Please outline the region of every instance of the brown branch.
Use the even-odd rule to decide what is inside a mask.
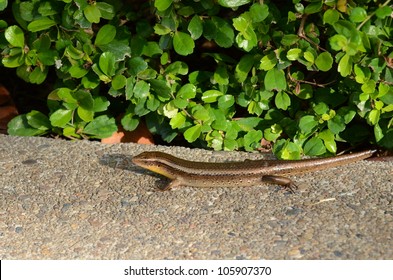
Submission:
[[[299,37],[305,40],[311,44],[312,44],[318,48],[320,50],[327,52],[327,50],[323,48],[307,37],[304,31],[304,28],[308,15],[306,15],[302,17],[301,21],[297,34]]]
[[[314,80],[315,81],[299,80],[295,79],[290,73],[289,68],[288,69],[288,76],[291,81],[298,84],[302,83],[307,84],[313,85],[314,86],[323,88],[331,84],[336,82],[336,80],[334,80],[330,82],[322,84],[318,83]]]

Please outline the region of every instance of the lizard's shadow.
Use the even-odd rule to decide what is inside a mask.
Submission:
[[[142,168],[136,165],[132,162],[132,158],[128,155],[122,154],[105,154],[100,158],[99,159],[99,163],[114,169],[119,169],[123,170],[130,171],[130,176],[136,175],[135,174],[135,173],[139,175],[150,175],[155,177],[160,180],[158,180],[158,188],[163,187],[170,181],[168,180],[167,180],[161,176],[151,171]]]
[[[118,169],[125,170],[140,174],[146,174],[146,170],[136,165],[132,162],[132,158],[128,155],[122,154],[105,154],[100,158],[99,159],[99,164],[104,165],[114,169]]]

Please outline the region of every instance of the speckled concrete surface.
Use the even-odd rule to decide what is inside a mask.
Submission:
[[[194,150],[178,147],[159,147],[130,144],[110,145],[83,141],[73,142],[40,138],[22,138],[0,135],[0,259],[393,259],[393,162],[375,162],[365,161],[343,167],[299,175],[293,178],[301,188],[296,194],[284,192],[274,185],[264,185],[246,188],[220,188],[214,189],[180,188],[167,192],[157,191],[155,186],[166,183],[163,179],[132,164],[131,157],[145,150],[154,149],[166,151],[185,158],[211,161],[242,160],[246,157],[255,158],[256,154],[234,153],[215,153],[211,151]]]

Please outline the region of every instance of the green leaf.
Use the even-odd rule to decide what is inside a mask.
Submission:
[[[5,20],[1,19],[0,20],[0,26],[1,30],[5,31],[4,30],[8,27],[8,24]],[[17,15],[16,17],[18,17]]]
[[[254,64],[254,56],[247,54],[241,58],[239,62],[236,66],[235,72],[235,76],[238,82],[241,83],[245,81],[248,75]]]
[[[6,8],[8,4],[8,0],[0,0],[0,11],[2,11]]]
[[[212,124],[212,128],[216,130],[226,131],[228,127],[230,124],[222,110],[223,108],[220,107],[220,109],[216,109],[212,111],[214,115],[214,120]]]
[[[221,134],[217,131],[214,131],[214,129],[211,133],[206,136],[206,139],[208,143],[209,144],[207,145],[215,150],[222,150],[223,140],[223,138]]]
[[[62,134],[63,132],[63,136],[70,138],[74,138],[78,139],[81,138],[79,134],[77,134],[76,129],[77,128],[73,127],[68,126],[64,128],[63,127]]]
[[[305,51],[303,55],[305,59],[309,62],[314,63],[315,59],[315,58],[312,52],[308,51]]]
[[[232,95],[224,95],[218,98],[218,107],[222,109],[227,109],[233,106],[235,102],[234,96]]]
[[[86,6],[83,11],[86,18],[90,23],[98,23],[100,22],[101,14],[100,9],[94,4],[90,4]]]
[[[379,122],[380,118],[380,114],[381,114],[380,110],[374,109],[372,110],[371,110],[367,116],[367,119],[371,125],[375,125]]]
[[[304,147],[304,151],[306,155],[313,156],[317,156],[322,155],[326,153],[326,149],[321,139],[316,137],[313,137],[305,143]]]
[[[18,115],[10,121],[8,123],[7,133],[10,135],[15,136],[34,136],[39,135],[45,133],[45,131],[35,128],[29,125],[26,115]]]
[[[73,110],[65,109],[58,109],[53,113],[51,114],[49,119],[51,123],[52,126],[64,128],[71,120],[72,118]]]
[[[323,16],[323,20],[324,24],[327,23],[331,25],[332,25],[338,21],[340,16],[340,14],[337,10],[333,9],[330,9],[326,11]]]
[[[139,80],[135,85],[133,91],[133,93],[136,98],[143,99],[147,97],[149,95],[150,91],[150,84],[149,84],[143,80]]]
[[[326,129],[324,130],[318,134],[318,137],[324,141],[324,144],[328,151],[332,153],[336,153],[337,152],[337,148],[334,135],[329,129]]]
[[[225,139],[231,139],[235,140],[239,137],[238,136],[240,129],[239,125],[236,122],[232,121],[227,124],[227,128],[225,136]]]
[[[192,116],[196,119],[202,121],[208,121],[210,118],[209,111],[201,105],[199,104],[192,108]]]
[[[232,139],[226,139],[228,138],[224,139],[224,150],[226,151],[230,151],[237,150],[239,146],[236,140]]]
[[[308,135],[315,131],[318,126],[318,122],[315,118],[314,116],[310,115],[305,115],[307,116],[303,116],[299,121],[299,127],[302,133],[306,135]]]
[[[243,34],[246,39],[250,40],[251,38],[256,36],[254,31],[252,27],[252,22],[249,14],[243,13],[238,17],[233,19],[233,25],[235,28],[237,30]]]
[[[154,6],[156,7],[158,11],[164,11],[170,7],[173,1],[174,0],[155,0],[154,2]]]
[[[218,4],[224,7],[234,8],[237,7],[247,4],[252,1],[250,0],[218,0]]]
[[[183,112],[179,112],[171,119],[170,124],[172,128],[173,129],[180,128],[185,124],[186,118]]]
[[[83,121],[88,122],[92,121],[94,117],[94,112],[83,108],[82,107],[78,107],[77,109],[77,113],[78,115]]]
[[[154,80],[150,80],[150,83],[152,88],[157,95],[157,96],[161,101],[165,101],[171,98],[171,90],[170,88],[165,81],[161,80],[153,79]]]
[[[260,66],[259,68],[263,70],[268,71],[274,68],[276,65],[278,61],[274,52],[272,52],[262,57]]]
[[[135,82],[135,78],[134,77],[130,77],[128,78],[127,79],[125,89],[125,94],[126,100],[130,100],[133,96],[133,90]]]
[[[277,93],[275,97],[275,103],[277,107],[278,108],[284,110],[288,110],[286,109],[290,106],[291,102],[290,98],[288,94],[282,91],[281,91]]]
[[[20,66],[24,64],[24,56],[22,55],[14,55],[16,56],[4,57],[2,60],[3,65],[8,68],[15,68]]]
[[[336,31],[338,34],[343,36],[347,39],[347,43],[341,47],[345,50],[345,52],[350,55],[355,55],[358,51],[359,50],[365,51],[360,33],[356,28],[352,22],[343,20],[338,20],[333,26]],[[338,36],[336,35],[331,38]]]
[[[189,101],[181,98],[177,98],[173,100],[173,104],[177,107],[175,108],[183,109],[187,107],[189,103]]]
[[[257,44],[257,36],[253,28],[252,24],[252,20],[249,13],[243,13],[238,17],[233,19],[233,27],[240,32],[236,37],[236,41],[239,47],[243,48],[247,52],[254,48]]]
[[[117,131],[117,126],[114,118],[110,118],[105,115],[103,115],[96,118],[88,124],[86,126],[83,130],[83,133],[87,134],[100,139],[109,137],[113,135],[113,133]]]
[[[115,70],[115,65],[116,61],[115,60],[115,56],[110,52],[105,52],[103,53],[102,53],[99,59],[99,66],[103,73],[108,76],[110,77],[114,75],[116,68]]]
[[[256,117],[246,117],[248,118],[243,118],[236,120],[236,124],[239,125],[240,128],[245,131],[250,131],[253,129],[260,123],[261,119]]]
[[[154,30],[155,34],[160,35],[160,36],[165,35],[171,33],[172,30],[169,28],[161,24],[157,24],[154,26]]]
[[[43,51],[38,53],[37,56],[39,60],[42,64],[47,66],[51,66],[55,64],[55,60],[58,56],[58,54],[56,50],[43,50]]]
[[[148,67],[148,65],[146,61],[141,57],[134,57],[130,59],[128,63],[128,70],[130,73],[130,74],[135,76],[142,71],[146,70]]]
[[[73,95],[78,102],[78,105],[83,108],[87,110],[93,110],[94,102],[91,93],[85,90],[77,90]]]
[[[161,105],[161,101],[158,99],[154,97],[156,96],[152,95],[149,95],[147,100],[146,103],[146,108],[151,111],[157,111],[158,107]]]
[[[113,19],[115,15],[114,5],[113,7],[111,4],[103,2],[96,2],[96,5],[100,12],[102,18],[109,20]]]
[[[35,110],[33,110],[25,115],[29,125],[34,128],[43,131],[51,129],[51,125],[49,120],[47,116],[40,112]]]
[[[34,17],[33,13],[35,9],[34,4],[32,1],[24,1],[19,4],[19,10],[15,3],[12,7],[15,17],[23,28],[26,28],[27,24],[27,22],[29,22],[33,21]]]
[[[77,79],[84,77],[89,71],[89,70],[82,67],[83,66],[75,65],[74,65],[69,68],[68,73],[74,78],[79,78]]]
[[[93,109],[91,109],[95,112],[102,112],[106,111],[110,104],[110,103],[106,97],[102,96],[96,96],[98,97],[94,97]]]
[[[53,26],[57,23],[53,20],[46,17],[42,17],[29,23],[27,27],[29,31],[34,32],[36,32],[48,29]]]
[[[198,124],[187,129],[184,133],[184,137],[187,141],[191,143],[195,141],[200,136],[201,132],[202,125]]]
[[[306,14],[312,14],[320,12],[322,10],[323,2],[324,1],[313,1],[305,7],[304,12]]]
[[[231,25],[225,20],[221,18],[216,16],[212,16],[211,20],[206,20],[204,26],[203,31],[203,35],[209,40],[214,40],[220,47],[227,48],[231,47],[233,45],[235,36],[234,31]]]
[[[318,114],[318,115],[322,115],[329,112],[329,108],[327,104],[323,102],[318,102],[320,103],[314,104],[312,110],[313,108],[314,112]],[[311,117],[313,117],[312,115]]]
[[[202,95],[202,100],[206,103],[212,103],[217,101],[218,97],[222,96],[224,94],[220,91],[216,90],[207,90],[209,91],[205,91]]]
[[[287,83],[285,78],[285,74],[283,70],[278,70],[277,68],[273,68],[267,72],[265,78],[264,77],[264,82],[266,90],[275,90],[279,91],[281,90],[285,90],[287,86]]]
[[[72,91],[68,88],[58,88],[52,92],[54,97],[56,94],[59,99],[67,103],[77,103],[77,99],[73,96]]]
[[[93,64],[92,67],[92,69],[97,76],[98,76],[100,80],[106,82],[104,83],[108,83],[112,80],[109,77],[102,72],[97,64]]]
[[[165,70],[166,73],[171,73],[176,75],[180,74],[181,75],[186,75],[188,72],[188,68],[187,64],[181,61],[176,61],[168,65],[168,66]]]
[[[355,78],[356,82],[362,84],[366,83],[370,78],[371,76],[371,72],[369,68],[363,67],[357,64],[354,65],[354,70]]]
[[[72,0],[72,2],[76,2],[75,3],[78,7],[78,9],[84,9],[87,5],[88,7],[88,2],[89,1],[83,0]],[[69,0],[65,0],[68,1],[69,4],[70,2]],[[90,3],[92,3],[92,1],[89,2]],[[64,0],[62,1],[66,2]]]
[[[21,28],[15,25],[9,27],[5,30],[4,35],[6,39],[12,46],[17,47],[24,48],[25,42],[24,34]]]
[[[378,98],[380,98],[384,96],[390,92],[392,90],[390,86],[386,84],[382,83],[379,83],[378,90],[379,94],[378,92]]]
[[[46,79],[48,71],[48,68],[44,68],[42,71],[40,67],[35,67],[33,71],[32,71],[28,77],[29,78],[29,82],[32,83],[37,84],[41,84]],[[23,65],[22,67],[19,67],[18,70],[21,69],[22,69]],[[18,71],[17,72],[18,74]]]
[[[331,132],[335,134],[339,134],[340,132],[344,131],[346,126],[345,127],[345,122],[342,116],[338,115],[335,115],[332,119],[328,120],[328,127]]]
[[[262,138],[262,131],[260,130],[252,130],[248,132],[247,133],[244,137],[244,147],[246,151],[252,151],[260,147],[260,142]]]
[[[219,65],[214,73],[214,80],[220,85],[228,85],[229,83],[229,76],[226,67],[222,65]]]
[[[392,8],[389,6],[381,6],[383,7],[379,7],[376,11],[376,15],[378,18],[383,19],[386,17],[391,16],[392,12]]]
[[[374,126],[374,133],[375,139],[378,143],[379,142],[382,140],[384,136],[382,128],[380,127],[378,123]]]
[[[100,28],[96,36],[95,43],[95,45],[99,45],[98,46],[107,44],[111,42],[116,36],[116,27],[112,25],[108,24],[106,24]]]
[[[343,116],[344,122],[346,124],[350,123],[356,115],[356,111],[353,109],[347,107],[347,108],[340,109],[338,112],[339,115]]]
[[[297,48],[292,49],[288,50],[287,55],[288,60],[294,61],[299,59],[300,55],[302,54],[302,50]]]
[[[100,49],[104,52],[109,52],[113,54],[115,58],[116,61],[124,60],[126,57],[130,57],[131,55],[131,49],[127,42],[119,41],[115,39],[109,43],[104,45],[99,45]]]
[[[250,9],[251,17],[253,22],[256,23],[262,22],[262,21],[268,17],[269,13],[269,6],[265,4],[255,3],[250,7]]]
[[[332,49],[338,51],[343,50],[346,46],[348,42],[347,38],[345,36],[338,34],[336,34],[329,39]]]
[[[169,117],[167,118],[172,118],[176,115],[179,110],[176,107],[173,101],[170,102],[165,104],[162,109],[163,109],[163,112],[164,116]]]
[[[119,90],[125,87],[127,80],[127,78],[123,75],[116,75],[112,80],[112,85],[113,89],[118,90]]]
[[[139,117],[136,116],[132,113],[126,113],[121,120],[121,123],[124,129],[128,131],[132,131],[136,129],[138,126],[140,122],[140,121]]]
[[[192,40],[196,40],[202,35],[203,31],[203,23],[200,17],[201,16],[195,15],[191,20],[189,24],[187,29],[191,35]]]
[[[352,68],[352,61],[351,57],[347,54],[345,54],[341,59],[338,65],[338,71],[341,75],[341,76],[345,77],[351,74]]]
[[[365,9],[361,7],[356,7],[354,8],[353,8],[350,14],[350,17],[349,17],[352,22],[357,23],[361,22],[365,20],[367,16],[367,13]]]
[[[296,44],[299,40],[299,36],[295,34],[287,34],[283,36],[281,40],[281,44],[285,46],[290,46]]]
[[[195,85],[189,83],[182,86],[177,93],[176,97],[182,98],[185,99],[190,99],[195,97],[196,95],[196,91],[197,89]]]
[[[300,87],[300,91],[296,94],[298,98],[305,100],[308,99],[312,98],[314,94],[313,93],[313,87],[311,85],[307,84],[301,84]]]
[[[315,63],[319,70],[324,71],[324,72],[329,71],[332,67],[333,63],[333,59],[330,53],[328,52],[324,52],[320,54],[319,54],[315,61]]]
[[[368,80],[368,81],[364,83],[361,87],[362,92],[364,93],[371,94],[375,92],[376,88],[376,82],[373,80]]]
[[[163,52],[158,43],[156,42],[147,42],[144,47],[142,53],[144,55],[149,56],[147,57],[152,57],[156,55],[161,55]]]
[[[175,51],[179,54],[185,56],[189,55],[189,54],[193,53],[193,52],[195,45],[194,41],[191,37],[191,36],[185,33],[181,32],[176,32],[174,35],[173,39],[173,43]]]
[[[301,150],[301,149],[300,145],[294,143],[284,139],[279,139],[275,144],[273,148],[274,154],[275,154],[281,159],[291,160],[300,158]]]
[[[40,6],[38,8],[38,12],[43,16],[52,16],[60,12],[58,10],[57,8],[59,7],[55,3],[47,1],[40,4]]]
[[[156,78],[157,74],[158,73],[154,70],[150,68],[149,68],[145,70],[140,72],[141,73],[138,73],[137,77],[138,79],[147,80],[151,80]]]

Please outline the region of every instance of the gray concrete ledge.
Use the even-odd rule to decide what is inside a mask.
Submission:
[[[156,186],[165,182],[162,178],[133,165],[130,158],[143,151],[155,149],[168,152],[184,158],[209,161],[242,160],[246,157],[255,158],[259,155],[236,152],[226,153],[176,147],[148,146],[131,144],[106,145],[95,142],[79,141],[75,142],[42,138],[23,138],[0,135],[0,259],[393,259],[393,162],[376,162],[364,161],[342,167],[300,175],[293,178],[301,188],[296,194],[290,194],[273,185],[264,185],[246,188],[218,188],[214,189],[180,188],[166,192],[157,191]]]

